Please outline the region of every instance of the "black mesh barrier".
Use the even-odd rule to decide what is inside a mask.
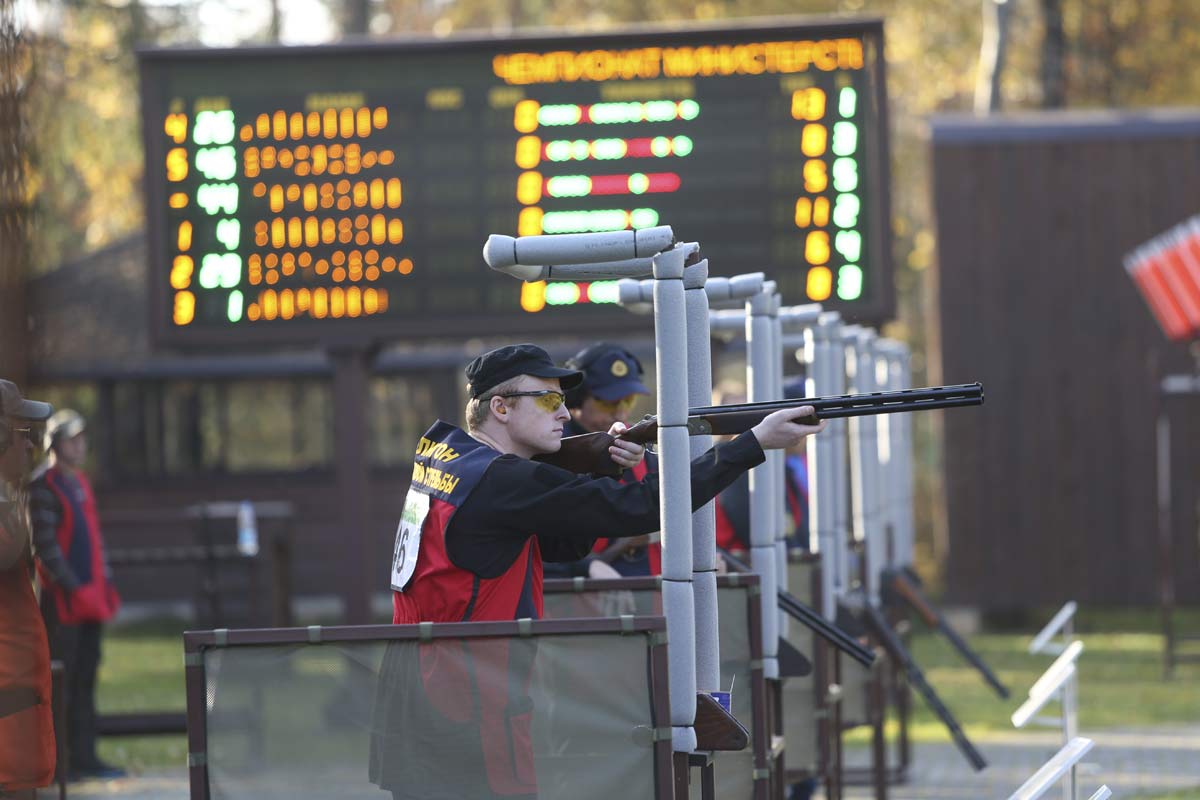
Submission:
[[[539,633],[548,623],[524,624],[523,636],[513,622],[433,626],[438,635],[422,641],[416,626],[216,632],[189,635],[189,743],[193,798],[398,798],[428,800],[471,798],[656,798],[671,778],[662,619],[629,618],[586,621],[609,626],[607,631],[578,626],[578,632]],[[404,634],[396,638],[361,637],[366,630]],[[300,641],[254,641],[255,634],[277,638],[290,634]],[[339,632],[349,632],[355,640],[338,640]]]
[[[786,765],[789,772],[803,771],[816,775],[819,759],[816,718],[816,699],[814,687],[816,670],[806,676],[791,677],[784,681],[782,687],[783,727],[786,746]],[[814,565],[790,559],[788,566],[788,592],[806,604],[812,605]],[[789,624],[786,639],[797,650],[812,659],[815,651],[814,635],[810,629],[793,619]],[[852,660],[842,658],[843,672]]]
[[[751,626],[757,627],[758,604],[750,599],[757,596],[757,576],[730,576],[718,578],[719,640],[721,663],[720,689],[731,690],[731,713],[751,732],[751,746],[742,751],[718,753],[715,762],[716,796],[725,800],[754,797],[754,773],[756,765],[765,768],[769,743],[765,734],[765,719],[756,719],[756,713],[765,717],[761,669],[752,669],[753,663],[760,658],[758,645],[752,645]],[[545,612],[547,618],[603,616],[625,609],[635,608],[639,614],[661,613],[661,592],[657,580],[652,578],[574,581],[564,580],[546,581]]]

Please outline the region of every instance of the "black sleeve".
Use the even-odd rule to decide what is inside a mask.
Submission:
[[[538,535],[539,547],[544,562],[560,563],[565,562],[573,562],[586,558],[591,552],[592,542],[569,538]],[[583,574],[574,572],[570,574]]]
[[[498,576],[512,563],[530,535],[538,535],[540,544],[564,539],[589,548],[596,538],[647,534],[659,529],[659,475],[651,473],[641,482],[624,485],[610,478],[593,478],[507,454],[494,460],[478,485],[455,514],[447,531],[447,550],[454,564],[487,578]],[[691,466],[692,500],[693,510],[703,506],[739,475],[764,461],[763,451],[753,433],[747,432],[729,442],[719,444],[694,460]]]

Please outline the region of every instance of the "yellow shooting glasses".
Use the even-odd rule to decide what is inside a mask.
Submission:
[[[605,414],[614,415],[621,412],[627,413],[632,410],[637,401],[637,394],[632,394],[614,401],[607,401],[593,396],[592,399],[596,407]]]
[[[535,402],[538,407],[547,412],[552,413],[558,410],[563,404],[565,400],[565,396],[562,392],[553,390],[540,390],[536,391],[529,391],[505,393],[497,396],[505,398],[518,397],[531,397],[535,398]]]

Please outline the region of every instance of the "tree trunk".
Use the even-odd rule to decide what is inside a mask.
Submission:
[[[18,24],[15,0],[0,0],[0,376],[21,384],[26,383],[28,368],[28,330],[25,300],[28,246],[29,203],[26,184],[25,166],[28,132],[26,113],[30,51],[29,43]]]
[[[280,0],[270,0],[270,18],[268,36],[270,42],[275,43],[279,43],[281,35],[281,17]]]
[[[368,31],[370,0],[344,0],[343,13],[343,34],[365,36]]]
[[[1066,104],[1065,62],[1066,52],[1066,39],[1063,25],[1062,0],[1040,0],[1044,27],[1041,68],[1042,104],[1043,108],[1063,108]]]
[[[977,77],[974,106],[975,112],[981,114],[997,111],[1001,106],[1000,84],[1007,46],[1009,21],[1012,0],[983,0],[983,35],[981,43],[980,65]]]

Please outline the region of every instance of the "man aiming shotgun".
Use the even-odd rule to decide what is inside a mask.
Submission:
[[[439,420],[419,439],[414,456],[413,478],[397,532],[391,574],[394,623],[493,621],[542,616],[542,561],[576,560],[589,553],[596,539],[616,533],[643,534],[659,529],[659,476],[629,484],[572,473],[531,458],[558,451],[567,414],[565,393],[581,384],[582,372],[556,367],[544,350],[529,343],[498,348],[473,360],[466,370],[470,400],[465,410],[466,430]],[[537,792],[530,741],[532,702],[528,696],[533,660],[530,646],[502,641],[467,647],[388,648],[376,701],[369,774],[373,782],[397,798],[534,798]],[[764,413],[735,440],[718,445],[691,462],[691,503],[698,508],[745,471],[765,461],[764,449],[793,447],[824,426],[795,421],[814,410],[801,404]],[[642,444],[612,438],[626,429],[615,423],[601,452],[617,473],[641,462]]]

